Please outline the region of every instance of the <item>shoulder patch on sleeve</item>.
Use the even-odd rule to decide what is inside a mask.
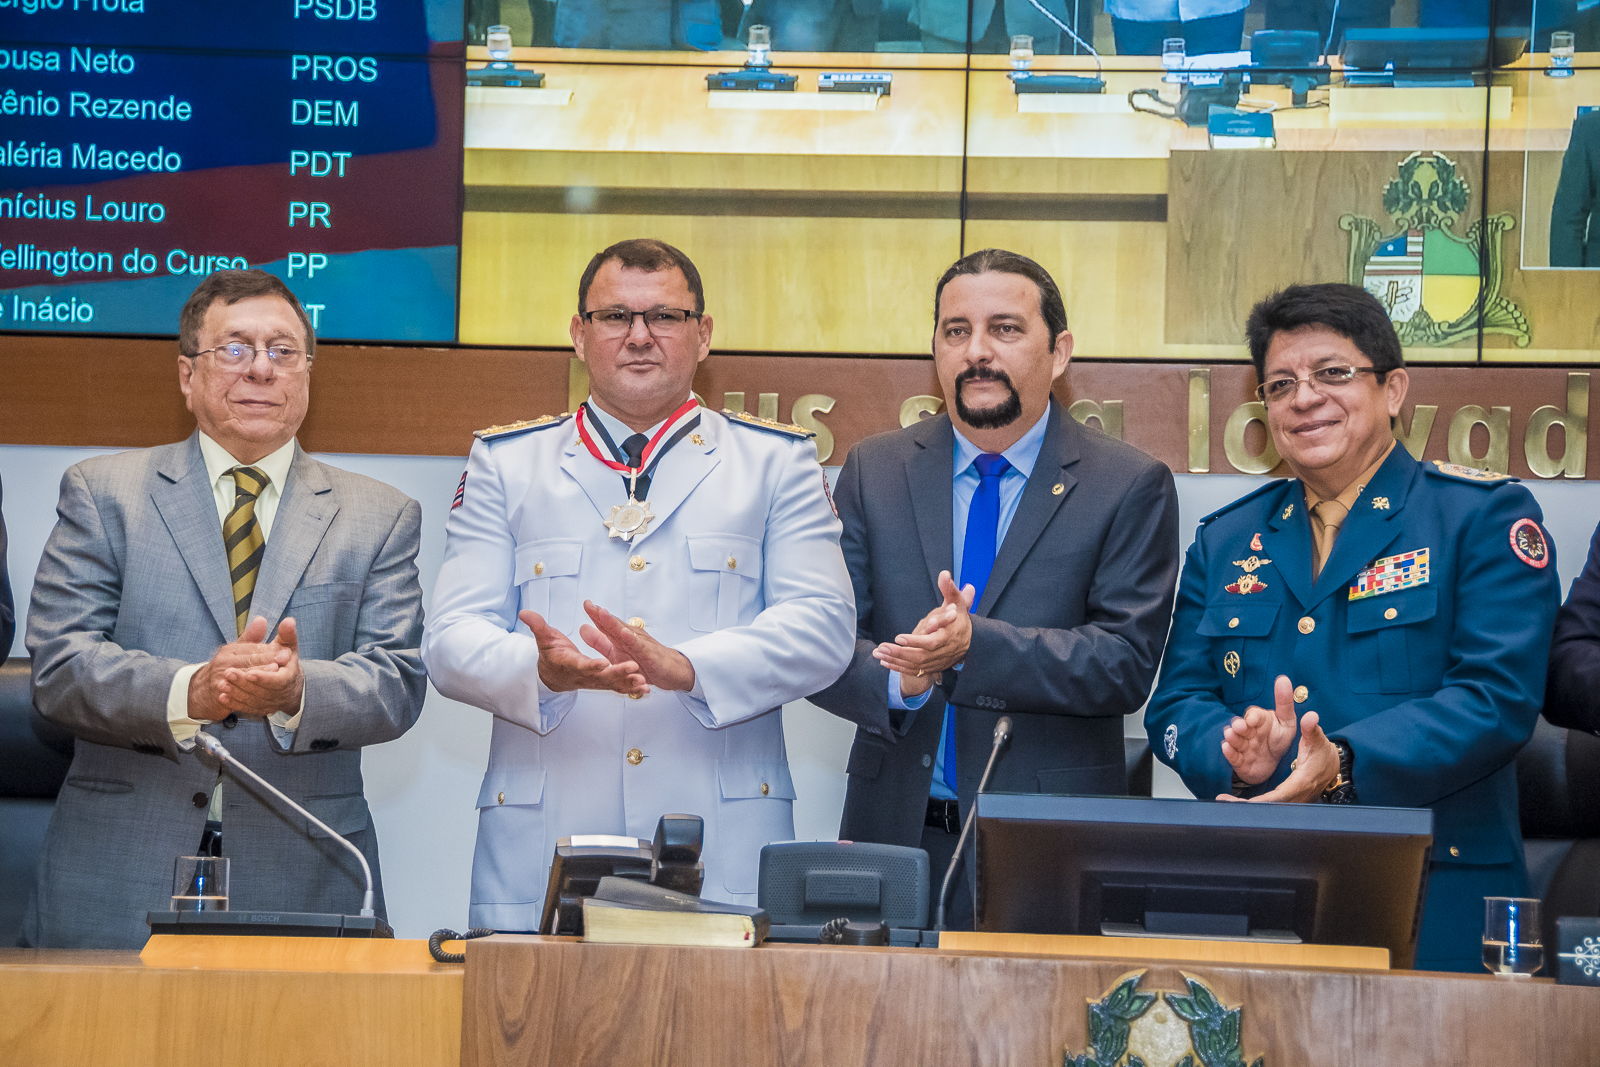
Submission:
[[[1215,519],[1270,491],[1280,488],[1291,479],[1278,478],[1272,480],[1252,491],[1209,514],[1199,519],[1199,525],[1203,526]]]
[[[1424,466],[1428,473],[1453,480],[1484,485],[1497,485],[1520,480],[1512,476],[1438,460],[1434,460]]]
[[[760,430],[802,440],[814,438],[816,434],[797,425],[784,423],[741,412],[723,409],[722,414],[733,424],[739,424]]]
[[[494,425],[474,432],[474,437],[485,442],[505,439],[535,430],[544,429],[564,423],[572,417],[571,413],[564,412],[559,415],[545,415],[529,420],[524,420],[502,425]]]
[[[1520,518],[1510,527],[1510,545],[1515,556],[1524,563],[1536,569],[1544,569],[1551,560],[1547,537],[1538,523],[1530,518]]]

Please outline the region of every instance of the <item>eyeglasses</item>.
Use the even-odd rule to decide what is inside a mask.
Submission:
[[[1308,383],[1317,394],[1325,395],[1329,391],[1340,389],[1354,381],[1357,375],[1364,373],[1379,374],[1374,367],[1353,367],[1342,365],[1330,365],[1319,368],[1304,378],[1276,378],[1268,380],[1257,387],[1256,394],[1263,402],[1269,404],[1287,401],[1297,394],[1300,383]]]
[[[251,364],[259,353],[265,353],[273,366],[280,370],[289,371],[297,370],[310,364],[312,358],[292,346],[284,345],[275,345],[260,349],[241,343],[229,343],[193,353],[190,358],[196,358],[207,353],[214,353],[216,361],[223,367],[231,369],[241,369]]]
[[[634,317],[642,317],[647,330],[655,337],[673,337],[682,333],[690,319],[701,319],[702,313],[686,309],[659,307],[643,311],[633,311],[623,308],[605,308],[580,313],[580,317],[591,324],[601,336],[614,338],[627,335],[631,330]]]

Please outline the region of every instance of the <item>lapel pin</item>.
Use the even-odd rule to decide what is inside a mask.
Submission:
[[[1291,504],[1286,506],[1281,515],[1282,519],[1286,520],[1292,515],[1295,505]]]
[[[1378,510],[1389,510],[1390,506],[1389,499],[1385,496],[1378,496],[1373,498],[1373,509]]]
[[[703,447],[705,443],[704,438],[698,434],[691,434],[690,438],[692,445]]]
[[[1058,496],[1064,494],[1064,484],[1058,482],[1051,488],[1052,495]]]
[[[1259,532],[1254,534],[1250,543],[1250,547],[1252,551],[1262,551],[1263,547]]]

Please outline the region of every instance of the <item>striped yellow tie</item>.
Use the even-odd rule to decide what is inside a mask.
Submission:
[[[235,608],[237,633],[242,633],[249,620],[249,610],[264,550],[264,537],[255,514],[255,503],[269,481],[263,472],[253,467],[237,467],[228,472],[236,482],[235,504],[222,525],[229,567]]]

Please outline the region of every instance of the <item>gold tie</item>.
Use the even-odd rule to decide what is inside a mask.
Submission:
[[[250,607],[264,550],[264,538],[255,514],[255,503],[269,481],[263,472],[253,467],[237,467],[228,472],[234,478],[236,485],[235,503],[222,526],[229,567],[236,615],[236,633],[242,633],[248,623]]]
[[[1320,572],[1330,555],[1343,523],[1348,515],[1348,509],[1336,500],[1319,501],[1311,510],[1314,528],[1313,581],[1320,577]]]

